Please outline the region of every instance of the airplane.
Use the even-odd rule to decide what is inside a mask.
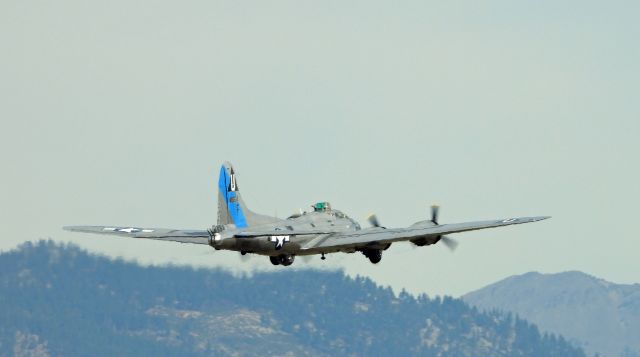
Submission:
[[[374,264],[380,263],[383,251],[396,242],[408,241],[417,246],[427,246],[441,242],[452,250],[456,248],[457,242],[446,235],[476,230],[535,222],[551,218],[547,216],[514,218],[450,224],[439,224],[438,219],[439,206],[432,206],[430,219],[417,222],[407,228],[388,228],[381,225],[375,215],[369,216],[370,228],[362,228],[359,223],[339,210],[333,209],[328,202],[319,202],[313,205],[313,211],[295,214],[285,219],[281,219],[255,213],[248,209],[241,196],[235,171],[230,162],[224,162],[221,168],[218,183],[218,211],[217,224],[206,230],[188,230],[115,226],[67,226],[62,229],[75,232],[105,234],[135,238],[208,245],[216,250],[227,250],[239,252],[243,255],[249,253],[267,256],[273,265],[289,266],[293,263],[296,256],[320,255],[323,261],[326,254],[339,252],[350,253],[360,252]]]

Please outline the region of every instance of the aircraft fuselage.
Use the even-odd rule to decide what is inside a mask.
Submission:
[[[338,232],[354,232],[361,229],[359,223],[337,210],[322,212],[306,212],[302,214],[293,216],[287,219],[252,227],[248,229],[238,229],[233,225],[226,225],[224,231],[220,232],[220,241],[216,244],[212,244],[213,248],[272,256],[283,255],[309,255],[321,253],[314,250],[301,250],[302,247],[313,240],[322,238]],[[239,232],[254,231],[272,231],[283,232],[273,236],[263,237],[237,237]],[[323,253],[335,252],[331,250]],[[319,234],[316,232],[324,232]]]

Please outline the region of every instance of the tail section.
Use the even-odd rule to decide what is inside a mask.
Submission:
[[[254,213],[247,208],[240,194],[235,172],[231,163],[225,161],[220,170],[220,174],[218,184],[219,193],[218,200],[218,225],[227,225],[232,224],[239,228],[244,228],[250,226],[277,222],[278,218],[261,215]]]

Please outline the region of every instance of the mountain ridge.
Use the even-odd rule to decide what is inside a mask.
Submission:
[[[607,356],[640,356],[640,284],[616,284],[579,271],[568,271],[560,273],[546,274],[532,272],[509,277],[462,296],[464,301],[481,309],[498,309],[512,312],[536,324],[545,331],[561,334],[582,347],[590,354],[603,354]]]

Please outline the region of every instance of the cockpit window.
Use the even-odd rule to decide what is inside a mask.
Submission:
[[[331,211],[331,207],[329,203],[330,202],[318,202],[312,206],[315,212],[320,212]]]

